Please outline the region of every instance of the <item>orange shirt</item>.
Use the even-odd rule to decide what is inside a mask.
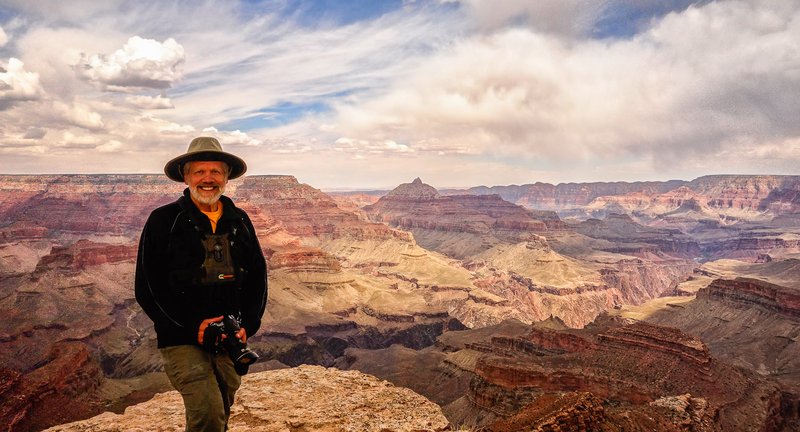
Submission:
[[[211,212],[206,212],[201,210],[201,212],[207,216],[210,220],[212,229],[212,233],[215,233],[217,224],[222,215],[223,207],[221,203],[219,203],[217,211]]]

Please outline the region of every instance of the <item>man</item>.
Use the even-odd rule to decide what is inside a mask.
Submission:
[[[239,319],[242,328],[234,335],[243,342],[259,329],[267,298],[266,263],[249,216],[223,194],[228,180],[242,176],[246,170],[245,161],[224,151],[216,138],[200,137],[192,140],[186,153],[173,159],[166,164],[163,172],[172,180],[185,183],[188,187],[177,201],[156,209],[150,214],[140,238],[135,278],[135,292],[137,301],[153,322],[165,369],[171,383],[182,395],[186,412],[186,431],[225,431],[234,395],[240,384],[240,374],[246,373],[247,364],[235,364],[228,354],[220,351],[221,340],[227,337],[220,324],[225,316],[231,315]]]

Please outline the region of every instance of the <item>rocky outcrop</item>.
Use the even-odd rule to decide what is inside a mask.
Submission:
[[[419,352],[397,347],[376,351],[348,350],[342,366],[359,369],[408,387],[439,402],[451,423],[477,430],[522,431],[537,430],[604,431],[635,430],[662,431],[691,430],[792,430],[792,407],[796,407],[797,399],[779,388],[774,382],[714,358],[700,339],[676,329],[604,316],[582,329],[570,329],[553,319],[529,325],[511,321],[479,329],[445,332],[433,346]]]
[[[228,431],[246,431],[280,432],[289,431],[383,431],[387,432],[416,431],[443,431],[449,429],[449,424],[438,406],[412,391],[355,371],[343,371],[315,366],[302,366],[295,368],[250,374],[245,376],[232,409]],[[156,395],[151,401],[130,407],[122,414],[106,413],[86,420],[49,428],[49,432],[134,430],[151,425],[159,425],[159,430],[182,431],[185,424],[182,401],[179,394],[175,391]]]
[[[548,221],[553,226],[549,228],[546,222],[535,218],[533,213],[504,200],[497,195],[464,195],[440,196],[435,188],[423,183],[417,178],[414,182],[401,185],[371,205],[363,209],[372,220],[386,223],[392,226],[413,232],[417,240],[425,244],[424,237],[415,230],[438,231],[484,235],[490,235],[503,238],[510,236],[516,238],[524,237],[527,232],[542,232],[561,225],[556,216],[549,214]]]
[[[800,347],[796,342],[800,329],[797,298],[800,291],[800,262],[796,259],[776,259],[758,263],[725,260],[704,264],[697,275],[698,281],[703,281],[693,300],[684,302],[678,306],[655,310],[643,316],[648,322],[676,327],[703,340],[714,357],[777,380],[781,387],[781,414],[789,426],[785,430],[796,430],[800,423],[797,407],[800,399]]]
[[[712,208],[725,209],[740,209],[761,210],[770,206],[769,197],[771,201],[778,197],[772,195],[774,191],[796,189],[800,181],[800,176],[780,176],[758,175],[749,176],[729,175],[711,175],[698,178],[688,183],[687,187],[708,198],[704,203]]]
[[[501,419],[488,426],[486,430],[496,432],[539,431],[550,432],[600,430],[607,419],[602,399],[590,393],[582,392],[570,392],[561,394],[547,394],[543,395],[511,417],[506,419]]]
[[[385,225],[365,222],[354,213],[340,209],[331,197],[308,185],[298,183],[293,176],[247,176],[236,189],[236,198],[245,201],[260,212],[280,222],[281,226],[290,234],[301,238],[340,237],[346,236],[355,240],[376,239],[396,239],[409,242],[411,238],[407,233],[391,229]]]
[[[634,192],[661,193],[686,184],[686,181],[673,180],[665,182],[607,182],[585,183],[563,183],[556,185],[545,183],[539,183],[516,186],[475,187],[468,189],[466,193],[478,195],[497,194],[506,200],[530,208],[556,210],[587,205],[596,198],[602,196],[621,195]]]
[[[689,393],[706,400],[708,404],[693,424],[715,424],[724,431],[732,427],[741,428],[768,429],[784,420],[780,414],[781,394],[776,386],[714,360],[700,340],[674,329],[640,323],[630,324],[601,320],[590,329],[568,331],[572,335],[556,345],[567,349],[552,349],[558,333],[534,329],[518,343],[513,344],[506,340],[493,338],[475,364],[475,377],[469,387],[468,406],[486,413],[482,416],[467,415],[464,404],[454,412],[446,410],[451,420],[472,419],[478,425],[495,424],[503,428],[531,412],[537,412],[535,403],[553,407],[553,396],[565,392],[587,393],[604,401],[604,406],[617,407],[605,413],[589,402],[553,415],[562,422],[591,422],[597,426],[592,430],[607,430],[621,407],[630,412],[653,416],[658,413],[647,404],[665,396]],[[729,418],[717,418],[715,413],[730,412],[747,405],[749,414],[737,414],[737,421],[745,421],[749,426],[734,422]],[[669,418],[663,417],[660,421],[661,426],[650,430],[671,430]],[[549,341],[537,348],[537,340]],[[575,343],[575,337],[585,339],[582,343]],[[534,424],[542,418],[530,422]]]
[[[50,253],[41,259],[34,274],[41,273],[48,269],[58,267],[73,273],[78,273],[89,267],[108,263],[112,264],[135,261],[136,249],[134,245],[125,244],[119,245],[98,243],[82,239],[68,246],[57,246],[52,248]]]
[[[554,210],[558,211],[580,207],[592,207],[592,202],[599,199],[598,204],[604,200],[606,204],[594,206],[595,210],[616,203],[620,208],[641,209],[652,207],[666,211],[673,210],[693,201],[697,211],[702,206],[722,210],[732,209],[757,211],[767,209],[794,212],[797,204],[796,199],[800,176],[788,176],[766,175],[759,176],[739,175],[711,175],[698,178],[689,182],[677,180],[660,182],[569,183],[556,185],[539,183],[516,186],[473,187],[465,191],[448,191],[448,193],[465,193],[477,195],[498,194],[506,200],[530,208]]]
[[[695,257],[701,252],[697,241],[677,229],[649,227],[638,223],[629,215],[613,213],[606,216],[604,220],[590,219],[569,227],[576,231],[589,237],[606,240],[613,243],[613,246],[603,249],[612,252],[633,255],[643,257],[650,257],[654,254],[663,253],[683,257]]]
[[[439,195],[438,191],[433,187],[423,183],[419,177],[417,177],[410,183],[405,183],[400,185],[385,195],[387,197],[394,199],[425,200],[432,200],[438,197]]]
[[[746,229],[732,231],[729,235],[703,241],[700,245],[701,249],[701,256],[708,260],[731,258],[753,262],[758,260],[761,255],[783,255],[800,252],[800,233],[788,232],[782,229],[750,231]]]
[[[749,308],[756,307],[785,316],[785,317],[800,321],[800,290],[786,287],[770,283],[763,280],[739,277],[733,280],[725,279],[716,279],[705,288],[698,291],[697,296],[700,300],[704,298],[733,303]]]
[[[102,371],[92,359],[90,352],[83,343],[61,343],[55,345],[42,366],[31,373],[25,375],[5,369],[0,374],[0,423],[4,425],[4,430],[38,430],[61,421],[84,417],[95,413],[98,401],[89,396],[101,384],[103,377]]]
[[[10,206],[3,206],[0,221],[13,221],[30,224],[58,232],[101,233],[105,235],[132,235],[139,232],[151,209],[174,200],[183,187],[159,175],[54,175],[50,176],[0,176],[4,186],[15,192],[7,195],[3,199],[9,202]]]

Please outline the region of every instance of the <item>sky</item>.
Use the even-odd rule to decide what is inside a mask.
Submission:
[[[161,173],[165,162],[183,153],[194,136],[217,136],[225,150],[245,159],[249,175],[286,174],[322,190],[391,188],[419,177],[436,188],[510,184],[691,179],[710,174],[800,174],[800,1],[796,0],[502,0],[185,0],[0,0],[0,174]]]

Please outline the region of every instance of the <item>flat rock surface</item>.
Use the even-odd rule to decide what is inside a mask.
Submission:
[[[408,389],[399,387],[357,371],[346,371],[304,365],[296,368],[268,371],[245,376],[232,411],[229,430],[233,432],[241,431],[288,432],[316,431],[327,432],[352,431],[443,431],[449,424],[437,405]],[[159,394],[149,401],[127,408],[122,415],[107,412],[89,419],[50,428],[50,432],[81,431],[184,431],[184,406],[178,393],[173,391]]]

